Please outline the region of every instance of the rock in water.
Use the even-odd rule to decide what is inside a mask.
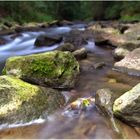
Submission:
[[[115,59],[120,60],[124,58],[130,51],[124,48],[119,48],[119,47],[115,49],[113,54]]]
[[[140,48],[139,48],[137,49],[136,49],[131,52],[127,55],[126,54],[125,58],[118,62],[116,62],[114,66],[116,70],[127,73],[131,75],[135,75],[140,76]]]
[[[132,128],[131,127],[126,125],[114,117],[113,110],[113,105],[114,101],[118,95],[113,95],[116,94],[109,89],[107,88],[103,88],[105,89],[101,89],[97,90],[95,100],[95,102],[97,106],[106,117],[105,116],[106,120],[108,118],[110,121],[110,125],[114,131],[118,132],[117,133],[120,137],[121,138],[129,138],[129,134],[128,133],[129,129],[133,132],[131,133],[134,133]],[[128,129],[128,130],[126,130],[124,129]]]
[[[36,40],[35,42],[35,46],[39,47],[44,46],[51,46],[61,42],[62,41],[62,37],[60,36],[51,36],[45,35],[40,35]]]
[[[74,45],[73,45],[70,43],[65,43],[61,45],[55,50],[65,51],[69,51],[71,52],[75,51],[75,49]]]
[[[48,52],[39,54],[35,54],[26,56],[21,56],[13,57],[9,58],[6,62],[5,69],[4,67],[3,73],[7,75],[13,75],[26,81],[37,84],[45,86],[47,86],[55,88],[70,88],[74,87],[76,80],[76,78],[79,72],[79,65],[74,56],[70,52],[52,51],[53,52]]]
[[[101,89],[97,90],[95,98],[95,103],[100,110],[106,115],[108,116],[112,116],[113,112],[112,113],[112,108],[114,99],[113,96],[113,92],[111,92],[111,90],[107,88],[103,88],[105,89]]]
[[[140,126],[140,83],[138,84],[133,88],[129,91],[125,93],[117,99],[115,101],[113,107],[113,111],[115,116],[122,119],[127,122],[131,124],[131,125],[135,125]]]
[[[13,123],[28,122],[32,120],[37,119],[41,117],[45,118],[45,114],[48,113],[48,114],[61,107],[65,102],[63,95],[58,91],[53,89],[36,86],[25,82],[12,76],[7,76],[3,75],[5,76],[0,76],[0,120],[0,124],[7,123]]]
[[[73,46],[77,49],[81,48],[81,46],[86,45],[88,43],[87,40],[87,36],[86,36],[84,31],[76,30],[71,30],[64,38],[64,43],[72,43],[70,44],[75,45]]]
[[[2,45],[6,44],[6,40],[4,38],[0,38],[0,45]]]
[[[77,60],[85,59],[87,56],[87,50],[85,48],[81,48],[81,49],[76,50],[73,52],[72,53]]]

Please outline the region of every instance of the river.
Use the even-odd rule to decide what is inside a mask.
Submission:
[[[11,125],[4,125],[0,126],[0,138],[62,138],[60,139],[67,138],[71,139],[74,138],[88,139],[93,138],[107,139],[116,138],[122,138],[122,136],[113,128],[110,120],[102,114],[100,112],[94,105],[91,109],[82,111],[77,113],[70,112],[66,113],[65,107],[61,108],[62,109],[56,111],[54,114],[50,115],[46,121],[40,119],[26,124],[16,125],[17,124]],[[118,94],[123,93],[127,91],[132,88],[135,84],[140,82],[140,78],[132,76],[128,76],[128,75],[113,71],[112,68],[115,61],[114,60],[112,53],[113,48],[109,46],[104,46],[100,47],[95,45],[94,41],[89,41],[85,47],[88,51],[88,55],[86,59],[80,60],[79,62],[81,66],[81,73],[78,81],[74,89],[70,91],[64,91],[62,92],[70,98],[69,103],[76,99],[80,97],[94,97],[97,89],[104,88],[109,88],[113,90],[114,94]],[[46,46],[38,48],[33,45],[37,37],[41,34],[47,34],[52,35],[61,34],[65,34],[73,29],[84,30],[86,25],[82,24],[78,24],[78,25],[59,27],[54,27],[48,28],[43,31],[33,32],[24,32],[20,33],[16,36],[13,34],[0,36],[5,39],[6,39],[7,43],[0,46],[0,72],[3,68],[5,62],[8,57],[19,55],[24,55],[49,51],[53,50],[57,48],[59,44],[50,47],[46,47]],[[140,138],[140,136],[135,129],[123,123],[121,123],[123,134],[127,136],[127,138]],[[97,69],[93,68],[93,64],[94,65],[101,62],[105,62],[105,66],[101,69]],[[113,79],[118,82],[109,82]]]

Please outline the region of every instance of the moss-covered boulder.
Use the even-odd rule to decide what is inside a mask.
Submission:
[[[65,100],[62,94],[58,91],[53,89],[36,86],[25,82],[12,76],[7,76],[3,75],[5,76],[0,76],[0,124],[5,123],[13,123],[26,122],[43,117],[43,118],[48,117],[45,115],[51,113],[55,110],[61,107],[65,102]]]
[[[113,107],[113,111],[115,116],[122,119],[123,120],[127,122],[132,125],[135,125],[140,126],[140,83],[138,84],[133,88],[129,91],[125,93],[117,99],[115,101]]]
[[[74,56],[70,52],[52,51],[53,52],[48,52],[39,54],[35,54],[26,56],[21,56],[13,57],[9,58],[6,62],[5,69],[4,67],[3,73],[7,75],[13,75],[26,81],[37,84],[45,86],[47,86],[55,88],[71,88],[74,86],[76,79],[77,76],[79,72],[79,65]]]

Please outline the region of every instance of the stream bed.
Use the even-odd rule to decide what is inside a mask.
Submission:
[[[48,117],[48,120],[37,120],[27,124],[16,125],[8,125],[0,126],[0,138],[45,138],[57,138],[64,139],[62,138],[76,139],[101,138],[99,139],[123,138],[112,126],[112,122],[106,117],[94,106],[88,110],[83,110],[77,113],[65,113],[65,106],[53,114]],[[80,97],[94,97],[96,90],[103,88],[109,88],[116,94],[120,94],[125,92],[131,89],[135,85],[140,82],[140,78],[133,76],[129,76],[125,74],[117,72],[112,70],[114,62],[115,62],[112,53],[113,48],[109,46],[104,46],[100,47],[95,45],[93,41],[89,41],[85,48],[88,50],[88,54],[87,58],[79,61],[81,68],[81,72],[78,78],[75,88],[69,91],[63,91],[70,99],[68,104]],[[7,40],[7,44],[0,46],[0,71],[3,69],[5,61],[8,57],[19,55],[24,55],[49,51],[53,50],[57,48],[59,44],[49,47],[43,46],[45,47],[36,48],[34,45],[35,39],[41,34],[64,34],[74,29],[84,30],[85,25],[74,25],[76,26],[54,27],[43,30],[45,31],[33,32],[26,32],[20,33],[17,37],[13,37],[16,35],[6,35],[1,37]],[[121,127],[124,135],[128,138],[140,138],[139,128],[133,128],[121,122]],[[105,63],[104,67],[100,69],[95,69],[94,65],[101,62]]]

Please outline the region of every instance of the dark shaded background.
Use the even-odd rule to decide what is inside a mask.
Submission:
[[[138,1],[12,1],[1,1],[0,4],[0,18],[1,20],[6,19],[10,21],[15,21],[23,23],[24,22],[36,21],[37,22],[47,21],[51,21],[55,19],[77,20],[82,20],[86,21],[91,20],[111,20],[118,19],[124,21],[131,21],[140,20],[140,2]]]

